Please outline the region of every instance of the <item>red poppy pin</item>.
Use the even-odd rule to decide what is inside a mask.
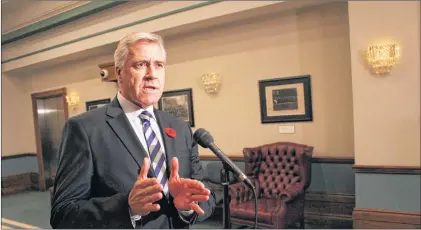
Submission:
[[[167,135],[171,137],[176,137],[176,131],[174,129],[170,128],[165,128],[164,130]]]

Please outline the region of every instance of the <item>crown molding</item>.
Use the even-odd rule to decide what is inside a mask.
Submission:
[[[30,56],[67,45],[78,42],[97,36],[132,26],[150,21],[176,14],[183,12],[189,11],[194,9],[222,2],[222,0],[215,0],[213,1],[201,2],[193,5],[173,10],[149,17],[133,22],[118,26],[98,32],[90,34],[77,38],[61,43],[51,46],[22,55],[13,58],[2,60],[1,64],[4,64]],[[108,8],[110,8],[110,2],[105,2],[103,3],[99,1],[97,4],[103,4],[107,3]],[[128,1],[117,1],[112,3],[116,4],[117,2],[120,4]],[[6,42],[6,38],[2,35],[2,42]],[[87,7],[88,4],[85,5],[80,7]],[[33,34],[27,35],[29,36]]]
[[[33,35],[78,19],[98,12],[103,10],[108,9],[127,2],[128,1],[91,1],[91,2],[82,4],[78,3],[81,6],[71,5],[69,4],[67,7],[56,9],[38,18],[40,20],[33,23],[8,33],[2,35],[2,40],[1,45],[5,45],[10,43]],[[44,18],[48,16],[51,17]]]
[[[44,12],[37,16],[21,23],[15,25],[3,31],[2,30],[2,34],[9,34],[20,29],[30,26],[32,24],[45,20],[54,16],[57,15],[61,14],[72,9],[89,3],[88,1],[78,1],[80,2],[76,2],[64,3],[66,4],[59,7],[53,8],[49,10]]]

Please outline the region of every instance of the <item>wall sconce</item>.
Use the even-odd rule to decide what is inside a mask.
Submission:
[[[396,44],[387,44],[383,45],[377,45],[368,47],[367,51],[366,52],[366,58],[368,63],[374,72],[375,74],[380,75],[389,73],[392,69],[400,55],[399,50],[399,46]]]
[[[75,106],[79,103],[80,99],[79,95],[76,93],[75,92],[68,94],[66,97],[66,99],[68,106],[73,107],[71,106]]]
[[[205,92],[206,92],[210,94],[214,94],[218,93],[220,87],[221,79],[220,75],[216,73],[210,73],[202,75],[201,79],[205,87]]]

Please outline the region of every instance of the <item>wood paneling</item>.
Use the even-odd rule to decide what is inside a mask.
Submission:
[[[37,190],[38,188],[38,173],[30,172],[27,173],[17,174],[4,177],[1,178],[1,182],[2,190],[1,195],[8,195],[30,190]]]
[[[305,221],[307,225],[311,225],[313,229],[314,228],[352,228],[352,212],[355,206],[355,196],[351,194],[327,193],[323,192],[308,191],[306,194],[305,203]]]
[[[353,212],[353,227],[360,229],[372,229],[374,228],[379,229],[383,228],[392,229],[399,229],[408,228],[412,229],[417,228],[421,228],[421,212],[407,212],[388,210],[370,209],[356,208]]]
[[[420,175],[421,169],[420,167],[402,166],[373,166],[357,165],[353,165],[353,169],[355,173],[364,173],[385,174],[405,174],[416,175]]]

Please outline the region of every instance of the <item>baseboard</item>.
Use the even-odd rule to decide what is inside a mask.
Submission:
[[[30,172],[27,173],[17,174],[6,176],[1,178],[1,184],[2,188],[1,195],[9,195],[30,190],[37,190],[38,188],[38,173]]]
[[[305,204],[305,223],[318,228],[343,228],[347,229],[352,228],[352,212],[355,206],[355,196],[351,194],[330,193],[322,192],[309,191],[306,193]]]
[[[353,212],[353,227],[360,229],[417,229],[421,228],[421,212],[406,212],[390,210],[369,209],[361,208],[355,208]]]

